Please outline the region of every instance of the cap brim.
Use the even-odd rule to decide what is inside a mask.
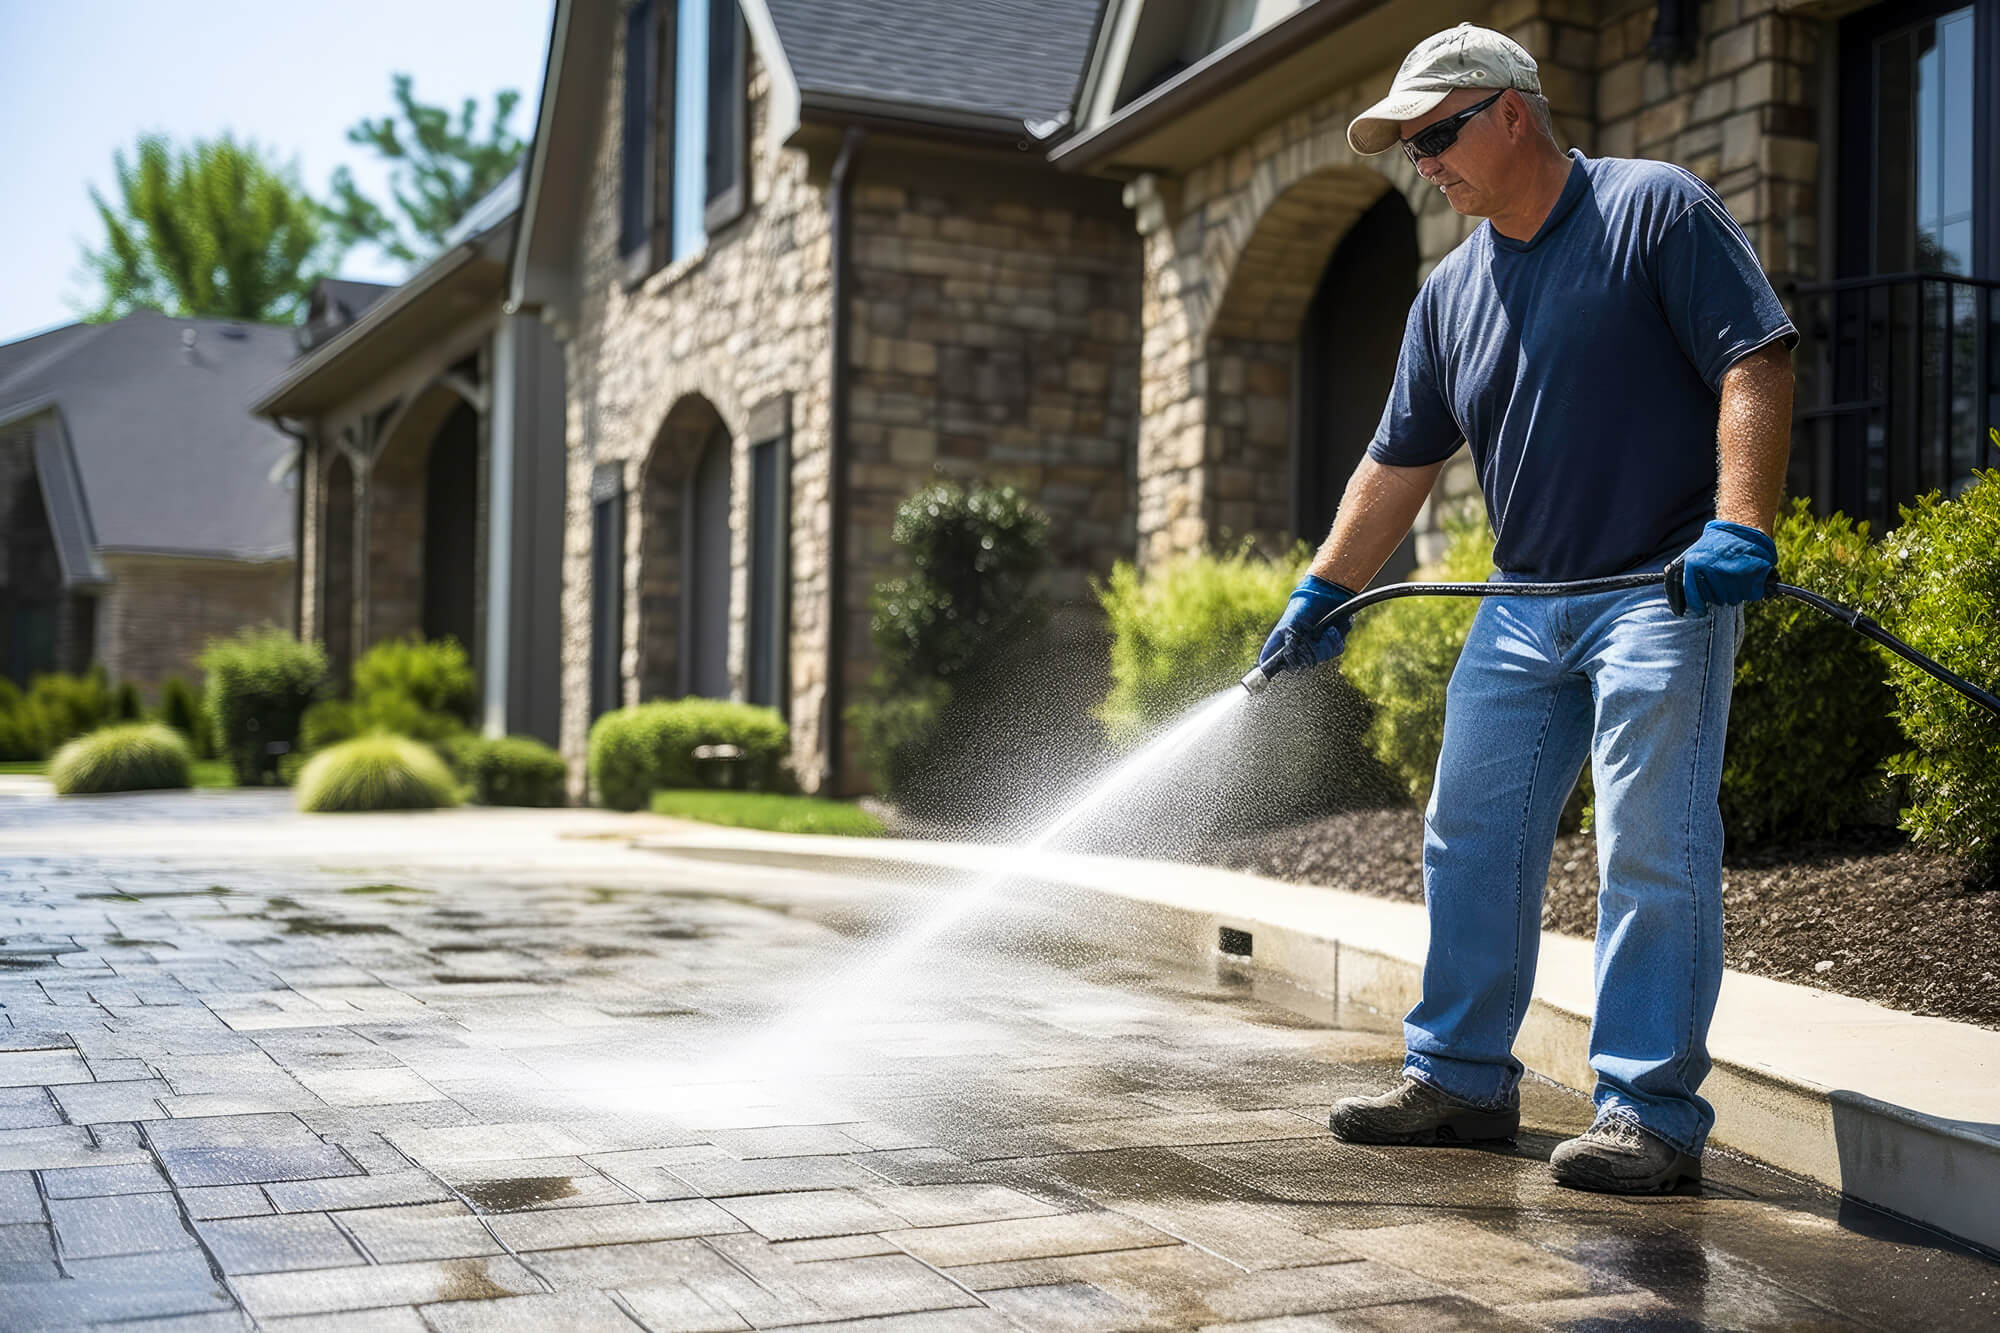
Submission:
[[[1350,147],[1358,154],[1372,157],[1394,148],[1400,138],[1401,122],[1426,114],[1435,108],[1450,95],[1451,89],[1437,90],[1393,92],[1357,116],[1348,126],[1347,136]]]

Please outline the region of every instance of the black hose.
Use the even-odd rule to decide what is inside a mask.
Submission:
[[[1578,596],[1648,587],[1663,587],[1677,613],[1681,612],[1678,560],[1667,571],[1552,583],[1498,582],[1445,583],[1400,583],[1369,589],[1343,603],[1320,622],[1322,626],[1383,602],[1409,596],[1525,596],[1529,597]],[[2000,696],[1963,678],[1900,639],[1863,614],[1796,586],[1774,583],[1767,585],[1766,597],[1781,596],[1800,601],[1892,651],[2000,718]],[[1259,692],[1271,677],[1259,664],[1244,676],[1242,683],[1249,692]]]

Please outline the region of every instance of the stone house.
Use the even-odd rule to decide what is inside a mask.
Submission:
[[[1007,6],[940,5],[914,0],[560,0],[510,280],[513,309],[536,312],[558,335],[569,363],[562,744],[579,784],[590,722],[609,708],[689,693],[776,705],[792,724],[795,768],[809,789],[846,790],[861,782],[841,721],[872,669],[867,605],[872,584],[896,568],[888,533],[896,504],[935,478],[1014,483],[1051,513],[1055,595],[1074,600],[1131,545],[1130,473],[1139,399],[1140,245],[1114,184],[1049,165],[1043,143],[1064,122],[1096,28],[1098,0],[1018,0]]]
[[[410,633],[458,639],[474,664],[485,731],[557,739],[562,469],[563,372],[560,351],[539,321],[504,313],[505,262],[514,237],[521,190],[518,172],[477,203],[447,236],[444,251],[398,287],[324,280],[314,292],[295,361],[263,389],[252,410],[302,439],[298,588],[300,637],[322,641],[338,681],[371,645]]]
[[[292,439],[245,411],[257,388],[282,369],[293,350],[293,329],[139,312],[111,323],[70,325],[0,347],[0,674],[24,686],[34,673],[83,671],[100,662],[114,681],[132,683],[151,696],[169,676],[198,677],[195,661],[208,638],[259,625],[294,626]]]
[[[1070,170],[1121,180],[1144,248],[1143,381],[1137,456],[1137,541],[1142,560],[1213,544],[1233,533],[1318,539],[1379,417],[1409,302],[1425,273],[1471,229],[1400,153],[1358,158],[1344,141],[1349,118],[1382,95],[1404,53],[1425,35],[1464,20],[1505,30],[1536,56],[1560,136],[1587,153],[1675,160],[1710,183],[1744,227],[1804,334],[1791,490],[1853,514],[1893,522],[1896,503],[1992,464],[1984,423],[2000,421],[2000,169],[2000,4],[1992,0],[1707,0],[1503,0],[1383,4],[1351,0],[1110,0],[1076,105],[1076,132],[1052,148],[1052,160]],[[1391,573],[1437,546],[1439,509],[1478,496],[1465,454],[1459,455]]]

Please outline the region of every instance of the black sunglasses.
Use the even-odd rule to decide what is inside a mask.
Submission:
[[[1419,165],[1422,158],[1439,156],[1454,145],[1464,125],[1503,96],[1507,90],[1503,89],[1486,99],[1459,112],[1428,125],[1400,143],[1405,154],[1413,165]]]

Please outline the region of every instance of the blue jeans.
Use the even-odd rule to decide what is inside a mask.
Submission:
[[[1442,750],[1425,822],[1424,877],[1431,934],[1420,1002],[1405,1019],[1406,1073],[1464,1101],[1491,1106],[1512,1100],[1523,1068],[1511,1051],[1533,989],[1543,892],[1560,814],[1587,756],[1592,766],[1600,872],[1590,1055],[1599,1112],[1623,1107],[1655,1134],[1684,1151],[1699,1154],[1714,1120],[1711,1106],[1696,1093],[1710,1067],[1705,1041],[1722,974],[1720,777],[1742,608],[1719,608],[1704,618],[1676,618],[1657,587],[1576,597],[1484,599],[1449,685]]]

